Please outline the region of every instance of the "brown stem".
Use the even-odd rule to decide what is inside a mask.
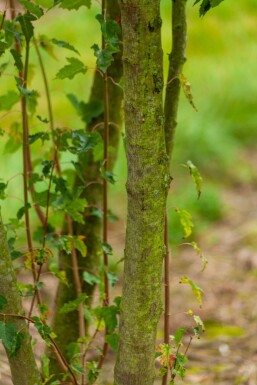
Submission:
[[[164,259],[164,290],[165,294],[164,317],[164,342],[165,344],[169,344],[170,322],[170,263],[169,248],[168,227],[168,219],[167,214],[166,212],[165,223],[165,246],[166,250]],[[166,385],[168,381],[168,370],[163,377],[162,380],[162,385]]]

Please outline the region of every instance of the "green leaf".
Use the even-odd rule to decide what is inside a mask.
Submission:
[[[49,123],[49,120],[46,118],[42,118],[42,117],[38,115],[36,116],[38,120],[39,120],[43,123],[47,123],[45,124]]]
[[[61,0],[61,2],[60,7],[65,9],[72,10],[78,10],[81,6],[85,6],[89,8],[90,8],[91,4],[91,0]]]
[[[18,332],[16,325],[13,323],[8,323],[0,321],[0,339],[2,340],[3,344],[8,351],[11,357],[14,357],[19,349],[21,345],[22,334]]]
[[[6,42],[2,41],[0,41],[0,56],[2,56],[7,48],[8,48],[8,44]]]
[[[78,309],[79,305],[81,305],[86,300],[87,296],[84,292],[83,294],[79,296],[79,297],[72,301],[70,301],[62,306],[59,311],[59,313],[64,314],[71,312]]]
[[[197,113],[197,110],[198,112],[196,105],[195,106],[193,95],[191,91],[191,84],[183,74],[181,73],[178,77],[182,87],[185,95],[188,101]]]
[[[29,144],[31,144],[35,142],[39,139],[41,139],[42,143],[42,146],[46,140],[50,140],[49,133],[45,132],[36,132],[38,133],[29,135]]]
[[[42,363],[41,368],[42,374],[45,380],[46,379],[48,378],[50,373],[49,369],[49,365],[50,361],[48,357],[44,354],[43,353],[40,357]]]
[[[87,67],[79,60],[75,58],[71,57],[72,58],[66,58],[67,60],[70,64],[65,66],[59,70],[59,71],[56,75],[56,79],[63,79],[67,78],[71,79],[76,75],[80,73],[81,73],[85,74],[87,71]]]
[[[80,154],[85,153],[91,150],[102,140],[98,132],[89,133],[84,130],[76,130],[71,133],[72,141],[72,146],[69,146],[68,149],[71,153],[76,154]]]
[[[99,283],[101,282],[99,278],[93,274],[86,271],[84,271],[83,274],[83,280],[90,285],[100,284]]]
[[[86,372],[80,364],[76,363],[72,363],[71,366],[74,371],[80,374],[86,374]]]
[[[105,73],[110,65],[114,61],[113,54],[118,52],[119,50],[110,46],[105,47],[104,49],[100,49],[98,45],[96,44],[95,44],[90,48],[92,48],[97,59],[96,63],[98,68],[103,72]]]
[[[94,100],[87,102],[89,103],[85,103],[82,101],[78,101],[77,97],[73,94],[69,93],[68,95],[67,93],[67,97],[77,112],[81,117],[83,121],[89,124],[90,124],[94,121],[93,120],[97,118],[102,114],[104,109],[102,101]]]
[[[199,171],[197,167],[189,160],[185,166],[186,167],[187,167],[193,180],[195,184],[198,195],[198,197],[199,199],[202,191],[202,184],[203,180]]]
[[[105,242],[103,242],[102,245],[102,249],[104,253],[108,255],[112,255],[113,254],[113,250],[110,244],[109,244]]]
[[[66,205],[65,210],[73,219],[79,223],[84,223],[84,219],[83,215],[85,207],[87,206],[87,202],[86,199],[80,198],[81,199],[78,198]]]
[[[206,13],[206,12],[210,10],[210,8],[213,8],[219,5],[223,0],[202,0],[199,11],[200,15],[200,16],[204,16]],[[196,0],[194,4],[194,5],[200,2],[201,0]]]
[[[6,183],[0,182],[0,200],[4,200],[6,197],[6,193],[5,191],[8,185],[8,183]]]
[[[110,345],[114,352],[117,352],[118,348],[119,336],[117,333],[113,333],[111,334],[106,336],[105,341]]]
[[[4,153],[11,153],[11,154],[15,152],[21,147],[22,143],[22,135],[20,123],[16,122],[14,122],[11,127],[11,129],[12,135],[9,135],[9,137],[8,141],[7,141],[4,149]]]
[[[59,47],[67,49],[76,53],[79,55],[80,55],[79,51],[73,47],[70,43],[60,40],[53,38],[51,42]]]
[[[192,218],[191,214],[187,211],[185,210],[181,210],[178,208],[177,208],[174,210],[178,213],[180,220],[180,222],[183,228],[184,232],[184,238],[186,238],[191,235],[192,231],[192,229],[194,226],[193,221],[192,223]]]
[[[180,344],[181,340],[184,335],[186,331],[186,329],[184,328],[180,328],[175,331],[174,341],[177,347]]]
[[[106,171],[105,167],[102,165],[100,169],[101,174],[103,178],[112,184],[115,184],[114,174],[112,172],[108,171]]]
[[[14,49],[11,49],[10,51],[12,55],[14,60],[14,64],[20,72],[21,71],[23,70],[23,65],[22,58],[21,54]]]
[[[19,0],[19,3],[21,3],[25,9],[25,10],[29,12],[38,18],[38,19],[44,15],[44,12],[42,8],[40,8],[40,6],[31,2],[32,1],[24,0]]]
[[[179,282],[185,284],[189,284],[191,286],[192,290],[196,297],[199,303],[199,304],[201,308],[202,302],[202,295],[203,291],[202,288],[193,281],[187,277],[186,276],[182,276]]]
[[[27,210],[31,208],[31,207],[30,203],[26,203],[26,205],[20,208],[17,213],[16,215],[19,220],[21,219]]]
[[[83,240],[78,236],[79,237],[73,237],[73,241],[75,249],[77,249],[80,253],[82,257],[86,257],[87,253],[87,247]]]
[[[20,24],[21,26],[22,31],[24,35],[27,46],[33,36],[33,32],[34,28],[32,24],[32,21],[36,20],[37,18],[31,14],[30,13],[26,13],[24,14],[19,14],[16,19]]]
[[[0,295],[0,312],[2,312],[3,308],[8,302],[6,298],[7,297],[5,297],[2,295]]]
[[[51,170],[52,170],[53,164],[54,166],[54,162],[52,159],[51,161],[45,160],[46,161],[42,161],[41,163],[43,166],[42,173],[45,177],[49,175]]]
[[[65,286],[69,286],[69,283],[67,279],[66,272],[64,270],[60,270],[58,264],[54,262],[51,262],[48,267],[51,272],[53,273],[56,278],[58,278],[61,283],[67,285]]]

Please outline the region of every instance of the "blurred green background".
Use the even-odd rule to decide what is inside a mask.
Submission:
[[[193,7],[193,0],[188,2],[188,35],[187,62],[184,69],[184,74],[192,85],[192,91],[198,111],[197,113],[181,93],[177,130],[172,169],[173,180],[169,197],[170,229],[171,240],[175,243],[179,242],[184,234],[173,207],[189,210],[195,220],[195,235],[208,227],[211,223],[222,219],[225,209],[222,199],[222,192],[225,187],[251,182],[257,184],[257,178],[248,162],[253,160],[257,130],[257,13],[255,0],[226,0],[218,7],[213,9],[203,18],[199,17],[197,6]],[[94,16],[101,11],[98,2],[93,2],[92,8],[81,7],[79,11],[50,10],[43,18],[35,22],[36,34],[67,41],[74,45],[81,54],[80,58],[89,68],[86,75],[79,74],[72,80],[56,80],[55,76],[59,69],[66,64],[65,58],[76,54],[55,46],[54,53],[55,59],[43,51],[52,96],[56,126],[65,126],[75,128],[82,128],[83,124],[67,98],[65,93],[73,93],[81,100],[86,101],[89,96],[95,64],[95,60],[91,46],[95,43],[100,43],[99,23]],[[4,181],[22,172],[21,152],[8,153],[5,149],[9,134],[14,135],[10,127],[16,119],[20,120],[18,103],[10,114],[0,111],[0,127],[8,134],[1,138],[1,177]],[[124,186],[126,165],[123,146],[121,142],[120,157],[114,171],[117,181],[116,185],[110,187],[113,207],[121,216],[125,216],[126,199]],[[36,115],[47,116],[47,111],[41,74],[38,70],[37,57],[33,47],[31,53],[30,78],[30,88],[39,90],[41,96]],[[22,195],[21,174],[10,181],[8,191],[10,198],[2,204],[5,218],[13,217],[21,204],[18,197]],[[170,25],[171,1],[162,0],[164,67],[166,79],[171,35]],[[190,160],[199,168],[204,180],[202,196],[198,201],[194,185],[185,168],[180,166]],[[11,65],[5,74],[1,76],[1,96],[8,90],[16,88]],[[31,133],[42,130],[42,124],[34,117],[31,123]],[[44,149],[39,145],[34,145],[35,157]],[[11,59],[6,55],[1,58],[0,64]],[[1,10],[5,2],[1,1]],[[65,158],[63,162],[70,161]]]

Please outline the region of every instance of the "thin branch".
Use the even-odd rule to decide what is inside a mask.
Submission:
[[[165,246],[166,248],[164,264],[164,294],[165,298],[164,311],[164,342],[165,344],[169,344],[170,325],[170,262],[169,247],[168,226],[168,220],[167,213],[166,211],[165,222]],[[166,385],[168,380],[168,370],[162,378],[162,385]]]

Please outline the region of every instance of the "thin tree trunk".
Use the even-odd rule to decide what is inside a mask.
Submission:
[[[11,370],[13,385],[41,385],[41,379],[36,363],[31,344],[31,337],[29,333],[27,324],[25,320],[14,317],[5,316],[7,317],[0,316],[1,321],[15,324],[18,331],[22,332],[21,346],[15,356],[10,356],[7,350],[6,350]],[[0,261],[0,294],[6,298],[7,303],[3,308],[3,312],[9,314],[23,315],[24,314],[21,303],[21,298],[18,291],[16,277],[9,253],[5,230],[2,222],[1,213],[0,214],[0,250],[1,254]]]
[[[128,168],[127,193],[128,197],[128,210],[125,255],[124,277],[120,323],[120,339],[115,372],[115,385],[150,385],[154,382],[155,372],[154,367],[157,324],[162,310],[161,292],[162,280],[162,266],[165,249],[164,243],[165,211],[166,198],[170,182],[163,124],[164,118],[162,105],[163,73],[161,39],[161,22],[159,6],[160,0],[121,0],[121,16],[123,32],[124,66],[124,82],[126,145]]]

